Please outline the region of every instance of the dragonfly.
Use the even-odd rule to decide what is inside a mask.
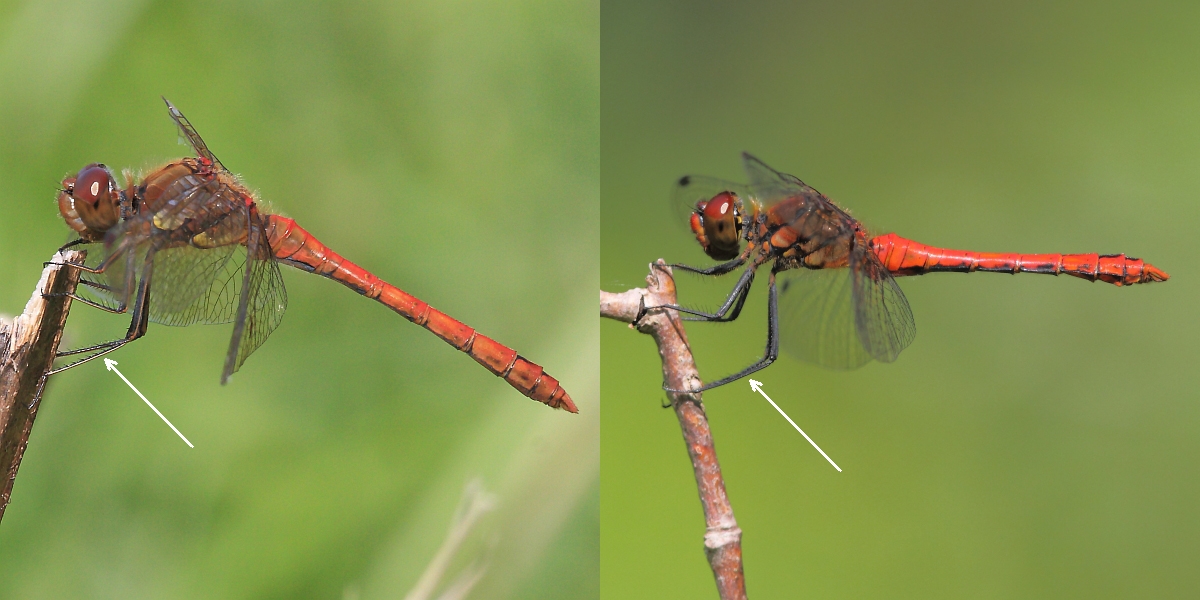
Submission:
[[[985,253],[933,247],[891,233],[872,237],[864,226],[844,209],[796,177],[775,170],[748,153],[742,153],[749,184],[740,184],[709,177],[685,176],[678,180],[672,195],[674,205],[707,256],[721,263],[703,268],[674,263],[673,268],[706,276],[721,276],[745,267],[733,289],[715,313],[674,305],[647,307],[672,309],[689,315],[685,320],[727,322],[738,318],[759,268],[769,267],[767,344],[763,357],[740,371],[693,390],[667,390],[674,392],[699,392],[725,385],[764,369],[778,358],[780,347],[801,360],[834,369],[855,369],[870,361],[893,362],[914,339],[916,329],[912,311],[895,277],[941,272],[986,272],[1062,274],[1121,286],[1167,281],[1168,274],[1144,261],[1121,254],[1045,254]]]
[[[234,323],[221,378],[223,385],[279,325],[288,301],[279,265],[287,265],[328,278],[377,301],[462,351],[526,396],[550,407],[576,413],[578,409],[558,380],[510,348],[394,286],[334,252],[289,217],[266,213],[257,196],[218,160],[186,117],[164,98],[170,116],[196,155],[172,161],[139,178],[126,169],[121,188],[109,167],[95,162],[63,180],[57,202],[63,219],[78,237],[64,246],[98,246],[85,263],[68,265],[82,271],[80,283],[91,297],[69,293],[73,300],[113,313],[130,314],[131,322],[124,338],[58,353],[58,357],[88,355],[48,373],[58,373],[108,354],[145,335],[150,322],[177,326]]]

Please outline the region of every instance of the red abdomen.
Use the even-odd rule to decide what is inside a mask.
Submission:
[[[556,379],[512,349],[481,334],[472,328],[384,281],[332,251],[289,218],[269,214],[267,229],[270,244],[276,258],[282,262],[335,280],[368,297],[375,299],[411,321],[425,328],[459,350],[466,353],[494,374],[501,377],[524,395],[539,402],[574,413],[578,411],[572,400]]]
[[[891,233],[871,239],[872,248],[882,263],[895,276],[919,275],[940,271],[961,272],[984,271],[1013,273],[1026,272],[1058,275],[1065,274],[1094,281],[1099,280],[1119,286],[1168,280],[1169,275],[1144,261],[1124,255],[986,253],[947,249],[929,246]]]

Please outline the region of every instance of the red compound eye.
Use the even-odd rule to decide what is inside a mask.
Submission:
[[[735,209],[734,203],[736,198],[732,193],[724,192],[710,199],[702,210],[706,221],[731,220]]]
[[[115,189],[115,181],[111,173],[105,165],[96,163],[89,165],[80,171],[76,177],[72,195],[75,199],[85,201],[95,206],[100,200],[109,201],[111,192]]]

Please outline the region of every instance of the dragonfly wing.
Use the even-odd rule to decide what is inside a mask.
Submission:
[[[892,362],[915,338],[915,322],[909,305],[899,285],[866,244],[856,243],[850,254],[850,269],[855,309],[855,319],[857,332],[863,346],[872,357],[882,362]]]
[[[150,319],[157,323],[174,326],[185,326],[197,323],[217,324],[231,322],[234,316],[240,282],[241,266],[244,262],[244,253],[240,247],[229,245],[208,249],[185,246],[160,250],[154,255],[153,283],[151,288]]]
[[[821,194],[795,176],[779,172],[770,167],[754,156],[748,153],[743,153],[743,165],[749,179],[749,187],[756,198],[761,202],[767,205],[773,204],[784,199],[800,195],[808,195],[824,198]]]
[[[801,268],[779,273],[780,301],[781,346],[788,353],[804,361],[835,369],[855,369],[874,359],[883,362],[893,362],[915,337],[915,324],[910,307],[902,291],[886,269],[872,254],[858,250],[851,253],[850,267],[813,270]]]
[[[186,138],[196,152],[197,156],[208,159],[212,162],[214,166],[220,170],[226,170],[220,162],[215,156],[207,147],[205,143],[188,120],[170,101],[163,97],[171,117],[177,125],[180,131],[182,137]]]
[[[784,351],[804,361],[833,369],[852,369],[860,367],[872,359],[861,341],[857,331],[855,307],[853,293],[854,287],[848,268],[811,270],[802,268],[779,273],[779,293],[780,343]]]
[[[267,338],[279,324],[286,309],[287,297],[281,274],[268,242],[263,221],[255,208],[251,206],[247,208],[250,225],[246,249],[246,258],[242,271],[242,283],[238,297],[235,325],[222,377],[223,384]]]

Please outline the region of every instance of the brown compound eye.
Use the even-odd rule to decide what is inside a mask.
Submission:
[[[99,202],[111,202],[116,186],[115,180],[106,166],[102,164],[94,163],[81,170],[76,177],[72,191],[72,195],[75,199],[85,201],[96,207]]]
[[[72,221],[76,221],[84,226],[90,237],[101,236],[118,223],[120,216],[120,195],[116,187],[116,182],[111,172],[104,164],[94,163],[83,168],[75,177],[72,186],[70,177],[64,180],[64,187],[71,200],[68,206],[64,206],[64,199],[60,198],[60,210],[73,229],[79,229]]]
[[[710,257],[719,260],[728,260],[737,256],[739,249],[739,238],[741,231],[741,225],[737,196],[731,192],[721,192],[701,206],[698,202],[697,208],[707,243],[705,250]]]

